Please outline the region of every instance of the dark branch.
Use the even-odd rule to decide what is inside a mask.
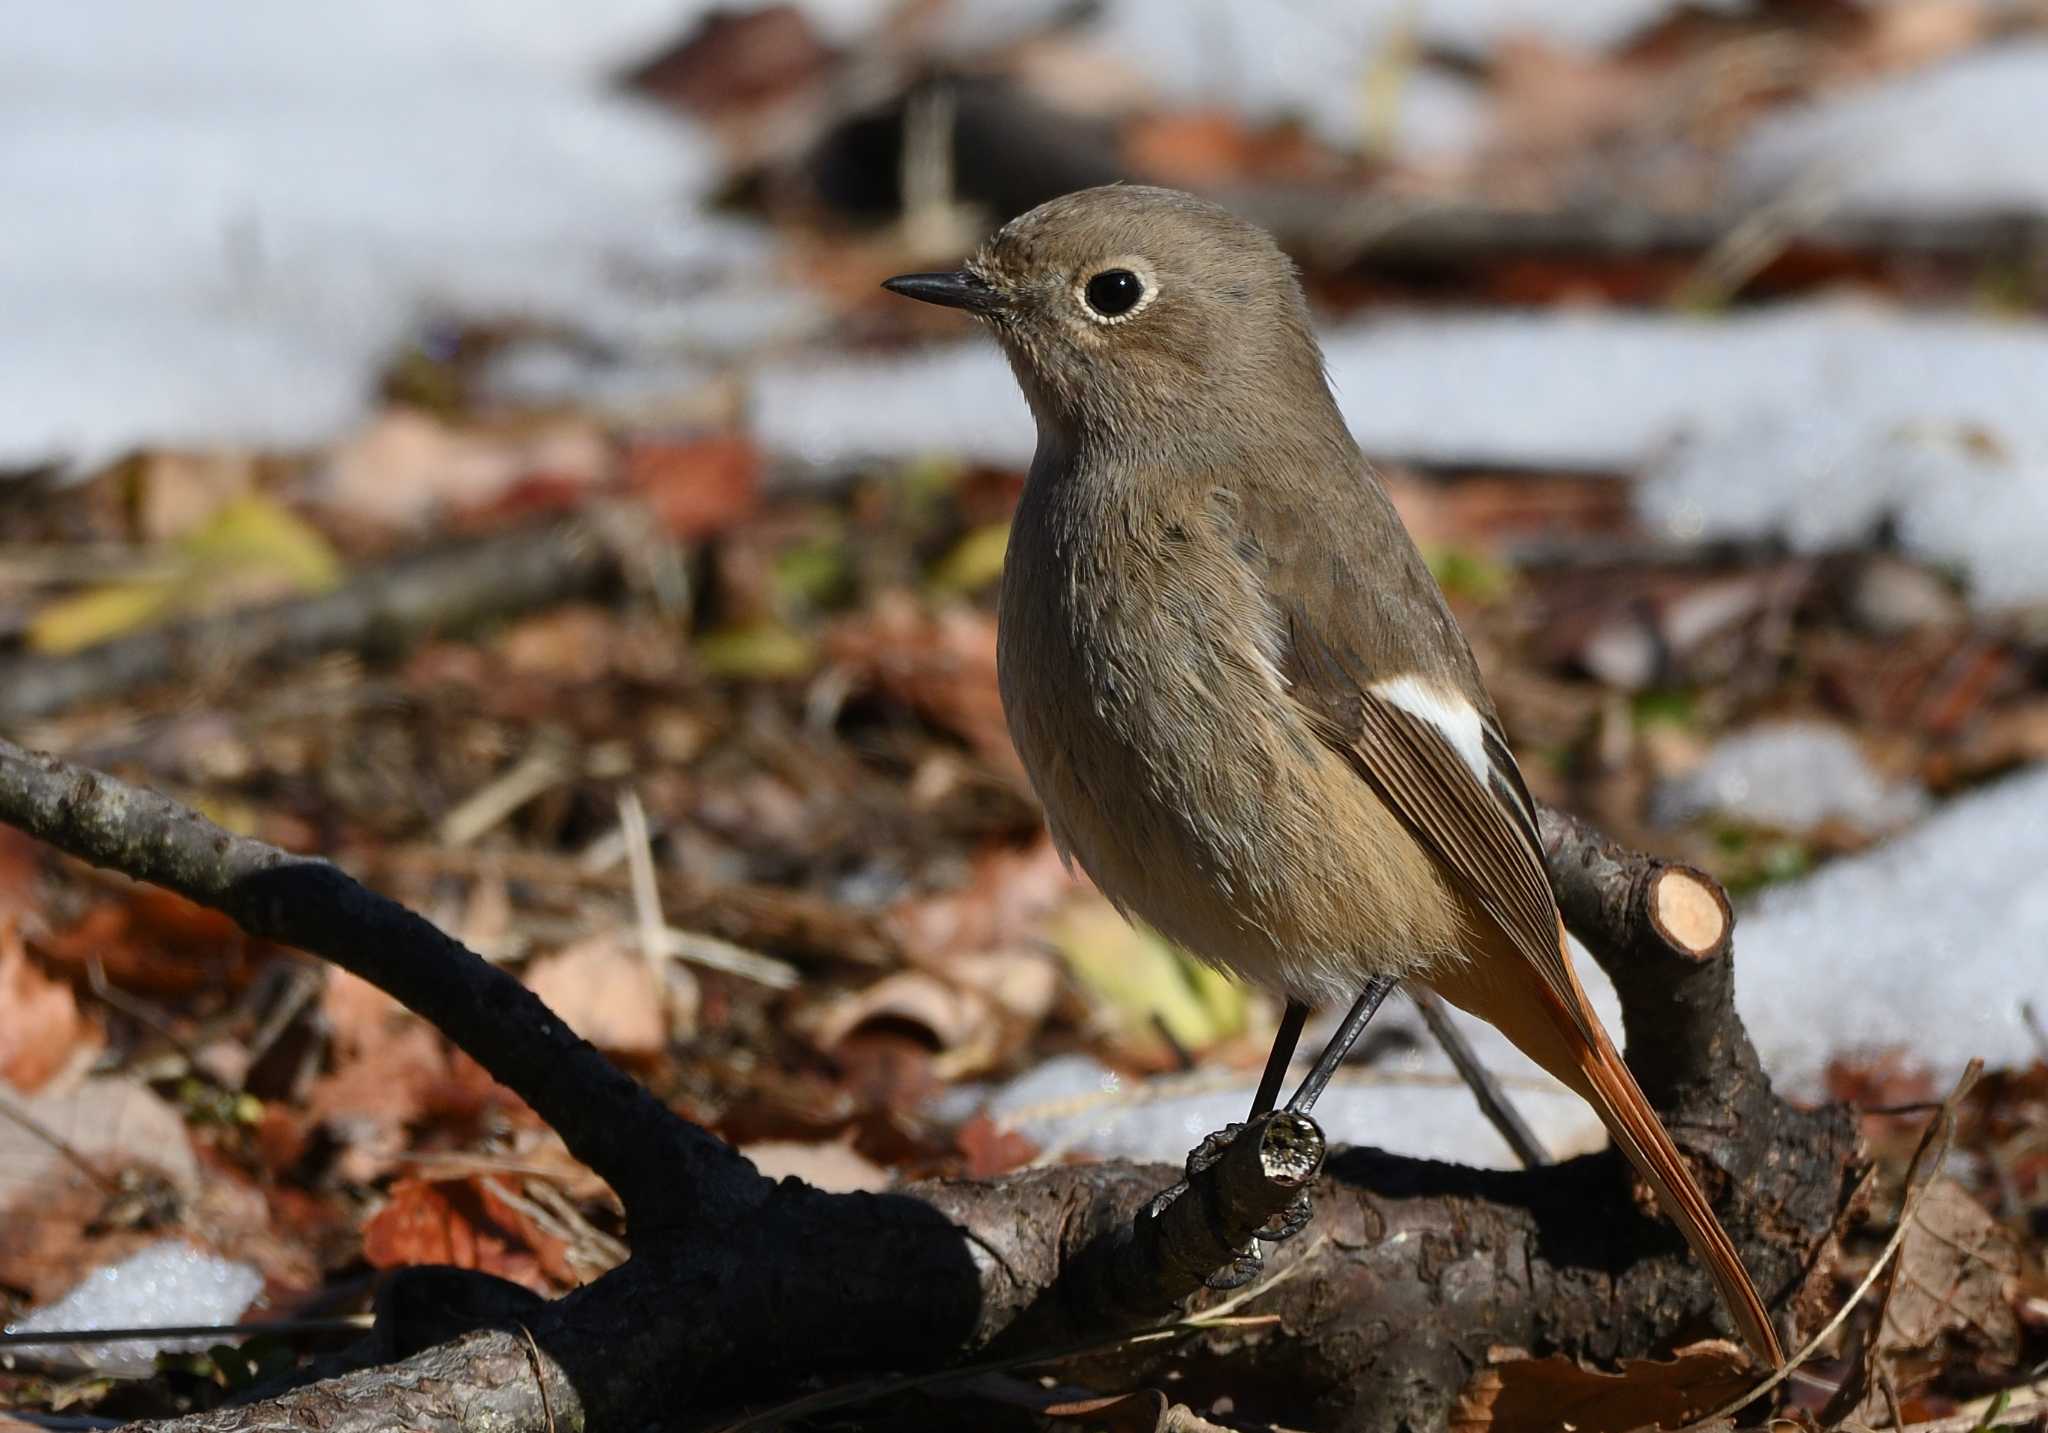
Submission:
[[[365,888],[326,861],[292,855],[266,843],[235,835],[159,794],[0,740],[0,818],[82,860],[161,886],[226,913],[250,934],[308,951],[379,986],[435,1026],[535,1109],[585,1163],[613,1185],[633,1221],[727,1221],[757,1201],[766,1185],[751,1165],[710,1134],[678,1118],[563,1024],[518,980],[477,956],[411,911]]]
[[[626,1265],[552,1304],[442,1299],[433,1315],[389,1315],[351,1368],[263,1403],[263,1425],[286,1428],[634,1426],[658,1406],[682,1424],[715,1422],[736,1406],[821,1380],[944,1367],[984,1351],[1106,1330],[1171,1313],[1261,1222],[1293,1200],[1321,1148],[1313,1127],[1253,1126],[1160,1211],[1148,1212],[1173,1170],[1117,1163],[1041,1170],[999,1181],[921,1184],[887,1196],[828,1196],[789,1180],[772,1186],[716,1138],[676,1117],[559,1024],[523,987],[429,925],[326,865],[230,834],[166,798],[0,741],[0,817],[81,858],[166,886],[227,913],[252,933],[317,953],[381,986],[438,1026],[543,1115],[628,1204],[635,1252]],[[1274,1329],[1193,1331],[1167,1344],[1121,1345],[1097,1358],[1120,1380],[1177,1371],[1190,1392],[1221,1376],[1241,1395],[1261,1388],[1275,1420],[1373,1427],[1440,1424],[1465,1377],[1498,1344],[1614,1359],[1712,1328],[1718,1303],[1675,1235],[1628,1199],[1626,1167],[1605,1154],[1526,1172],[1488,1174],[1351,1149],[1330,1158],[1312,1236],[1276,1246],[1275,1268],[1300,1267],[1256,1307],[1281,1319]],[[1618,850],[1570,819],[1543,813],[1554,881],[1569,921],[1621,986],[1639,1076],[1720,1194],[1721,1213],[1767,1296],[1782,1298],[1812,1276],[1858,1171],[1855,1131],[1841,1111],[1797,1112],[1772,1098],[1734,1012],[1723,900],[1702,875]],[[179,1421],[189,1430],[251,1427],[245,1407]]]

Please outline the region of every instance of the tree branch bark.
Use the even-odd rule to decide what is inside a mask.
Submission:
[[[496,1281],[423,1270],[410,1283],[437,1296],[387,1299],[375,1335],[318,1382],[161,1427],[524,1429],[640,1426],[652,1407],[677,1426],[708,1426],[821,1381],[945,1367],[989,1349],[1011,1354],[1170,1315],[1261,1223],[1292,1200],[1314,1162],[1285,1157],[1302,1129],[1255,1124],[1161,1210],[1151,1206],[1178,1171],[1118,1162],[1041,1170],[991,1181],[933,1181],[884,1195],[827,1195],[790,1180],[772,1184],[712,1135],[679,1119],[562,1026],[516,980],[330,866],[230,834],[161,796],[0,741],[0,817],[71,853],[222,909],[252,933],[317,953],[379,985],[435,1024],[543,1115],[622,1196],[634,1233],[627,1264],[552,1304],[492,1294]],[[1176,1371],[1183,1400],[1214,1389],[1272,1420],[1368,1428],[1439,1425],[1466,1378],[1501,1344],[1605,1360],[1652,1351],[1717,1325],[1716,1298],[1673,1231],[1630,1199],[1631,1175],[1611,1152],[1531,1171],[1486,1173],[1351,1148],[1328,1159],[1310,1232],[1276,1248],[1273,1267],[1302,1266],[1252,1307],[1279,1317],[1272,1327],[1188,1329],[1181,1338],[1089,1354],[1082,1371],[1121,1384]],[[1733,1008],[1724,901],[1705,876],[1618,849],[1573,819],[1546,811],[1542,827],[1565,917],[1621,988],[1636,1073],[1691,1155],[1768,1300],[1786,1300],[1816,1275],[1858,1175],[1858,1140],[1844,1111],[1797,1111],[1773,1097]]]

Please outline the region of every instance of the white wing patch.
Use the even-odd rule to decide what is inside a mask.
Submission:
[[[1411,674],[1375,683],[1369,690],[1376,697],[1435,727],[1470,769],[1482,788],[1488,788],[1495,772],[1486,750],[1481,714],[1463,695],[1437,686]]]

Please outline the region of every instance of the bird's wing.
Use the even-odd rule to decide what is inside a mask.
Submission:
[[[1583,997],[1566,963],[1532,800],[1482,687],[1462,634],[1383,493],[1367,479],[1364,540],[1380,544],[1379,560],[1367,566],[1352,553],[1330,554],[1331,534],[1360,532],[1346,514],[1237,513],[1246,531],[1282,536],[1244,553],[1264,587],[1280,638],[1277,663],[1293,697],[1323,740],[1344,757],[1507,936],[1577,1023],[1585,1024]],[[1319,541],[1290,545],[1284,535],[1311,521],[1319,525]],[[1374,586],[1361,577],[1368,569],[1381,575]],[[1389,555],[1399,576],[1386,581]]]

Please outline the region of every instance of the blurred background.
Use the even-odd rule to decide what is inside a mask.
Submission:
[[[1709,869],[1738,896],[1739,1003],[1775,1077],[1794,1092],[1887,1107],[1928,1098],[1973,1055],[2010,1069],[1969,1158],[1995,1212],[2040,1233],[2048,1183],[2048,641],[2048,7],[2036,0],[1418,0],[1397,3],[847,1],[713,8],[663,0],[10,5],[0,76],[0,732],[160,787],[233,828],[339,862],[520,973],[578,1029],[766,1167],[841,1189],[1113,1153],[1171,1160],[1245,1104],[1277,1011],[1123,922],[1051,853],[1006,735],[994,687],[993,595],[1033,430],[999,355],[965,320],[880,293],[884,276],[954,262],[997,223],[1059,192],[1120,178],[1192,188],[1271,228],[1302,267],[1342,405],[1467,625],[1533,790],[1634,844]],[[270,1309],[450,1251],[419,1229],[484,1228],[487,1267],[555,1291],[617,1258],[603,1195],[517,1103],[376,992],[0,831],[0,1073],[9,1097],[103,1171],[147,1166],[182,1195],[187,1235],[233,1256]],[[102,1192],[38,1138],[1,1129],[0,1216],[0,1301],[46,1311],[84,1274],[153,1248],[161,1229],[105,1223]],[[1494,1165],[1511,1161],[1408,1009],[1391,1010],[1321,1110],[1336,1139]],[[1479,1046],[1555,1153],[1599,1143],[1592,1115],[1483,1031]],[[555,1220],[476,1192],[509,1160]]]

